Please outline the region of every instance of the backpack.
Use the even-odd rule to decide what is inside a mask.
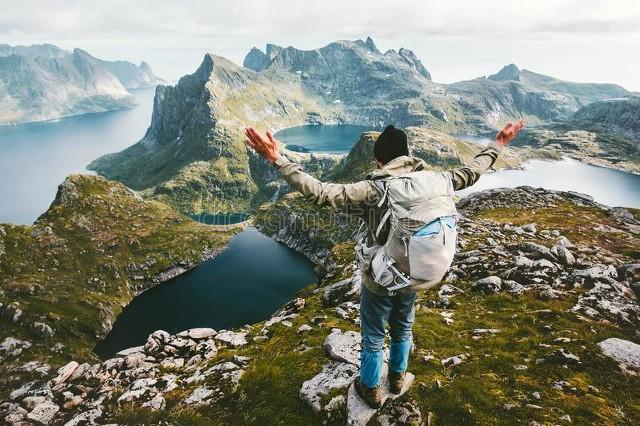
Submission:
[[[448,219],[457,216],[453,194],[453,185],[447,172],[419,171],[397,176],[391,176],[372,181],[382,194],[376,207],[386,209],[376,227],[366,232],[360,231],[356,245],[356,258],[361,271],[369,273],[375,283],[385,288],[391,296],[401,289],[417,290],[431,287],[441,281],[451,265],[455,254],[457,235],[456,223]],[[379,235],[388,228],[388,235],[385,242],[380,242]],[[373,245],[368,245],[367,241],[373,241]],[[431,232],[419,232],[426,229]],[[370,232],[373,238],[367,238]]]

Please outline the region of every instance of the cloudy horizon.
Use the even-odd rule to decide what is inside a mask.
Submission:
[[[130,2],[119,0],[98,3],[79,0],[49,0],[45,9],[34,0],[25,0],[18,3],[0,0],[0,43],[19,44],[52,43],[66,49],[81,48],[100,58],[148,62],[159,76],[172,81],[195,70],[206,53],[216,53],[240,64],[253,45],[263,50],[267,42],[304,49],[318,48],[336,40],[372,37],[381,50],[407,48],[415,52],[437,82],[449,83],[495,73],[504,65],[514,63],[522,68],[570,81],[620,84],[629,90],[640,91],[640,80],[637,76],[640,58],[640,3],[623,1],[569,0],[561,2],[547,0],[525,3],[499,0],[466,2],[455,0],[445,2],[402,0],[391,3],[356,0],[350,2],[331,0],[309,4],[287,0],[270,1],[238,0],[232,4],[220,1],[191,0],[182,2],[141,0]]]

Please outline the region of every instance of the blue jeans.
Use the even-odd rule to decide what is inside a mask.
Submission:
[[[361,290],[360,313],[362,341],[360,381],[368,387],[374,387],[378,385],[382,371],[384,342],[386,335],[386,325],[389,324],[391,340],[389,363],[389,370],[397,373],[406,372],[409,354],[412,342],[412,328],[415,316],[415,308],[414,304],[416,297],[416,292],[398,294],[391,296],[381,296],[372,292],[362,285]]]

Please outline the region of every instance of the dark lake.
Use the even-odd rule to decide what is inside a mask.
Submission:
[[[300,254],[251,228],[234,236],[226,250],[212,260],[203,263],[191,271],[150,289],[134,299],[123,311],[117,319],[111,332],[95,349],[99,356],[108,357],[125,348],[144,344],[148,335],[159,328],[172,333],[195,327],[209,327],[220,329],[240,326],[266,319],[281,306],[293,298],[298,290],[316,281],[312,263]]]
[[[142,138],[150,123],[155,89],[130,90],[139,99],[139,105],[133,109],[101,113],[87,114],[50,121],[0,127],[0,223],[32,224],[49,206],[55,196],[58,187],[70,173],[88,173],[85,167],[93,160],[106,153],[117,152],[133,144]]]
[[[358,140],[361,134],[366,131],[380,130],[372,127],[356,125],[305,125],[284,129],[278,132],[274,136],[287,145],[295,145],[294,150],[298,151],[307,150],[311,152],[320,152],[337,154],[348,153],[353,146]]]

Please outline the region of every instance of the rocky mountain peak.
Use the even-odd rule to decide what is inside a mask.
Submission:
[[[508,81],[512,80],[519,81],[520,79],[520,69],[516,65],[512,63],[503,67],[499,72],[488,77],[490,79],[496,81]]]
[[[413,67],[415,68],[418,73],[427,79],[431,81],[431,76],[427,69],[426,69],[420,60],[415,54],[414,52],[408,49],[404,48],[399,48],[401,49],[397,53]]]
[[[365,42],[365,47],[369,50],[375,53],[379,54],[381,53],[376,46],[373,40],[370,36],[368,36]]]

